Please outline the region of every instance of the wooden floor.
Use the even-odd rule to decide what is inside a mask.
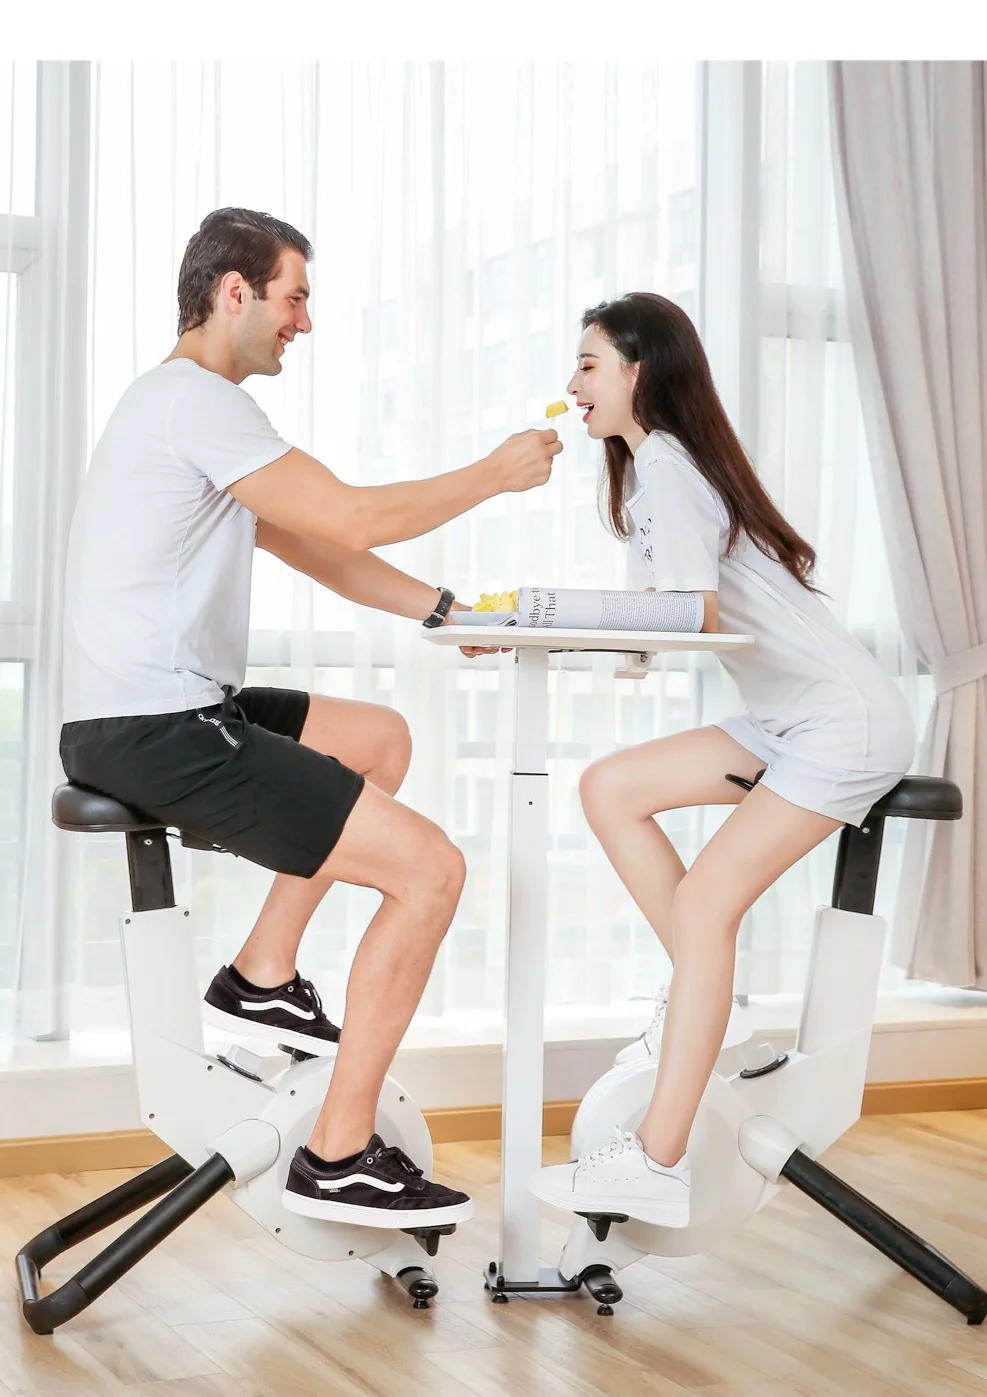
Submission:
[[[21,1319],[11,1257],[27,1237],[126,1176],[113,1173],[0,1180],[0,1397],[355,1397],[738,1397],[836,1397],[950,1397],[987,1392],[987,1326],[976,1328],[790,1188],[718,1255],[640,1263],[621,1274],[625,1295],[612,1318],[600,1317],[587,1295],[493,1305],[482,1289],[481,1270],[495,1254],[497,1146],[484,1143],[439,1146],[436,1174],[473,1192],[478,1216],[442,1244],[436,1265],[441,1291],[431,1310],[414,1312],[403,1289],[360,1262],[321,1264],[293,1255],[264,1234],[227,1198],[218,1198],[81,1316],[47,1339],[32,1334]],[[987,1111],[865,1118],[826,1157],[827,1164],[931,1241],[978,1280],[987,1280]],[[557,1260],[565,1229],[546,1209],[543,1230],[545,1263]],[[48,1268],[57,1284],[100,1246],[96,1239]],[[546,1141],[546,1162],[567,1158],[567,1140]]]

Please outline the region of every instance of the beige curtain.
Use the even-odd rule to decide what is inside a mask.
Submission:
[[[985,509],[985,448],[987,433],[987,171],[985,167],[985,69],[984,63],[840,62],[830,64],[837,194],[860,388],[899,611],[907,638],[932,671],[937,696],[925,732],[919,770],[955,780],[963,791],[965,815],[959,824],[916,822],[910,829],[900,890],[894,958],[911,976],[953,986],[987,988],[987,865],[975,855],[987,834],[987,513]]]

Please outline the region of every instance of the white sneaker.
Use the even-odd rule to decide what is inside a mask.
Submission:
[[[652,1059],[656,1060],[659,1054],[667,1008],[669,985],[660,987],[656,1000],[653,1019],[643,1034],[618,1052],[615,1058],[615,1065]],[[753,1032],[749,1011],[735,1000],[732,1003],[721,1051],[735,1046],[750,1038]]]
[[[575,1162],[541,1169],[529,1182],[530,1189],[542,1201],[573,1212],[596,1212],[622,1214],[645,1222],[668,1227],[686,1227],[690,1214],[690,1168],[687,1154],[673,1167],[661,1166],[646,1156],[637,1135],[618,1130],[608,1144]]]

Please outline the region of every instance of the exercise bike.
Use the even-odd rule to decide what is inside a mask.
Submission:
[[[439,1289],[433,1273],[422,1258],[435,1256],[441,1236],[455,1231],[455,1224],[415,1229],[383,1229],[313,1220],[284,1209],[281,1198],[293,1152],[308,1139],[332,1074],[334,1059],[285,1047],[286,1063],[273,1077],[261,1078],[261,1059],[237,1044],[217,1056],[205,1051],[189,909],[175,905],[167,830],[158,821],[111,798],[71,783],[57,787],[52,802],[53,821],[61,830],[125,833],[132,906],[121,924],[133,1053],[142,1121],[175,1153],[43,1231],[23,1247],[16,1260],[25,1318],[35,1333],[48,1334],[80,1312],[222,1189],[277,1241],[298,1253],[322,1260],[360,1259],[402,1283],[417,1308],[426,1308]],[[388,1075],[379,1098],[375,1129],[389,1142],[402,1148],[428,1176],[432,1166],[431,1138],[422,1113],[398,1082]],[[55,1257],[149,1203],[155,1205],[68,1280],[49,1294],[42,1294],[41,1270]],[[223,852],[180,830],[177,835],[185,846]]]
[[[787,1180],[978,1326],[987,1316],[987,1293],[938,1251],[818,1163],[818,1157],[859,1118],[884,949],[885,922],[872,914],[886,818],[953,820],[962,816],[962,796],[953,781],[908,776],[872,808],[862,827],[843,826],[838,846],[831,905],[817,911],[797,1041],[791,1054],[757,1042],[743,1050],[744,1065],[729,1071],[741,1048],[722,1054],[703,1096],[689,1141],[692,1186],[690,1222],[683,1228],[656,1227],[620,1214],[580,1213],[561,1254],[558,1290],[586,1287],[606,1315],[623,1295],[614,1275],[645,1255],[684,1256],[716,1249],[773,1199]],[[657,1064],[649,1060],[618,1065],[596,1082],[581,1102],[571,1131],[572,1159],[604,1145],[616,1129],[634,1131],[643,1119],[654,1085]],[[749,789],[754,783],[732,776],[732,781]]]

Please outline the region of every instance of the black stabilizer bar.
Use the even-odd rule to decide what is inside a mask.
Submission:
[[[781,1171],[786,1179],[942,1299],[966,1316],[969,1325],[980,1325],[987,1316],[987,1293],[932,1246],[801,1151],[796,1149]]]
[[[15,1259],[26,1321],[37,1334],[48,1334],[83,1310],[234,1177],[232,1169],[222,1156],[214,1155],[196,1170],[175,1154],[47,1228],[24,1246]],[[41,1271],[50,1260],[156,1198],[162,1200],[57,1289],[44,1297],[41,1293]]]

